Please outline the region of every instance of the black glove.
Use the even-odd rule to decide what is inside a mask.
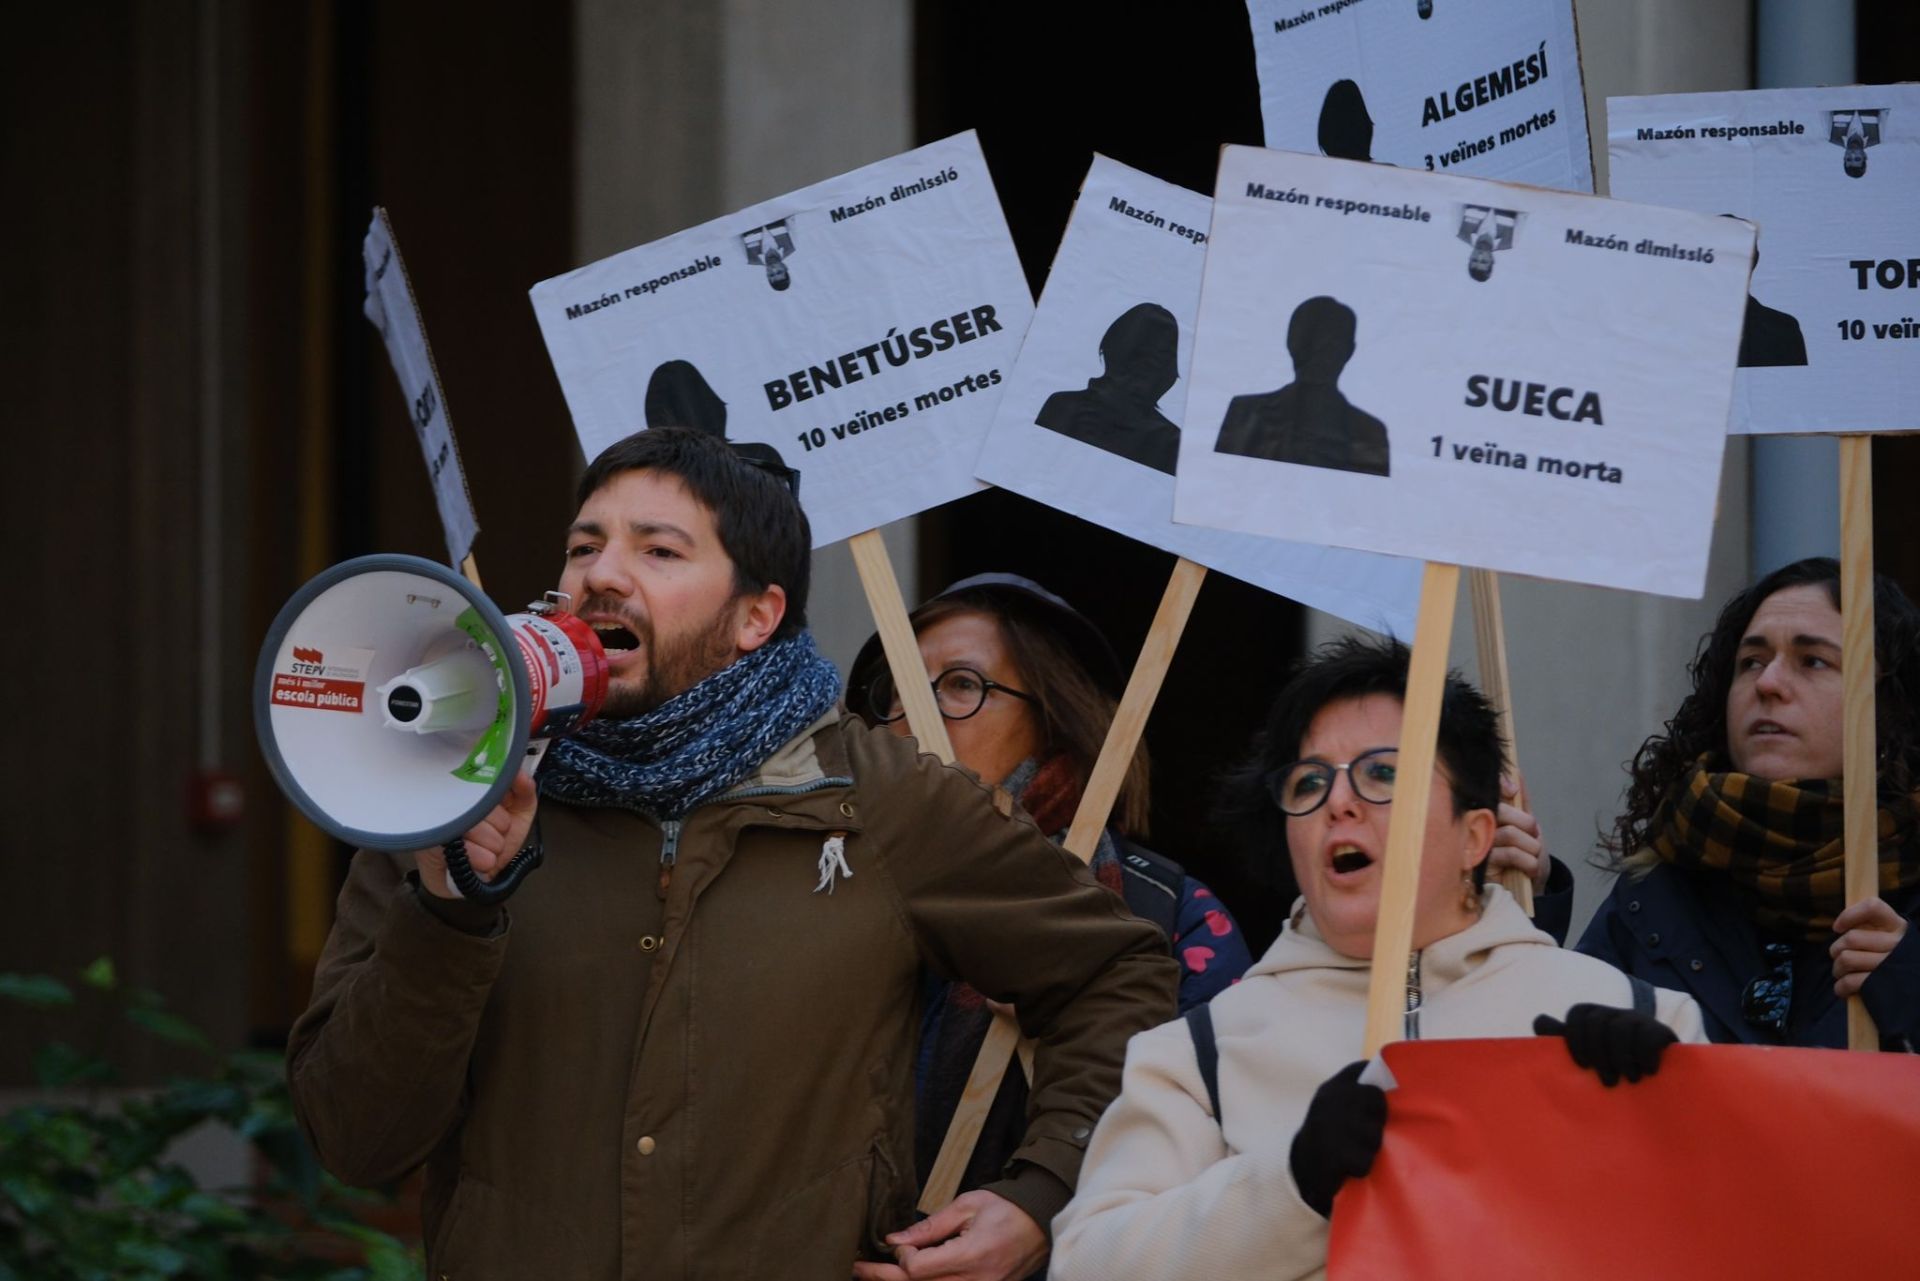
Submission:
[[[1569,1008],[1564,1023],[1542,1014],[1535,1019],[1534,1030],[1537,1035],[1563,1036],[1576,1065],[1595,1071],[1605,1086],[1612,1087],[1623,1077],[1631,1083],[1656,1073],[1663,1050],[1679,1039],[1671,1029],[1651,1016],[1626,1009],[1582,1002]]]
[[[1330,1217],[1334,1196],[1347,1178],[1367,1175],[1381,1145],[1387,1111],[1386,1095],[1380,1088],[1359,1083],[1364,1061],[1350,1064],[1318,1086],[1304,1120],[1291,1145],[1289,1164],[1303,1201],[1322,1217]]]

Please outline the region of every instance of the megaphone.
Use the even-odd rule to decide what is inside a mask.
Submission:
[[[538,836],[489,884],[468,866],[459,838],[501,802],[519,769],[531,770],[552,738],[576,730],[597,714],[606,694],[609,663],[592,629],[565,609],[566,597],[556,592],[524,612],[506,616],[476,587],[445,567],[419,557],[390,554],[355,558],[324,571],[296,591],[269,628],[256,668],[253,703],[256,734],[273,777],[295,807],[327,833],[359,847],[392,852],[446,845],[450,880],[466,897],[503,900],[540,860]]]

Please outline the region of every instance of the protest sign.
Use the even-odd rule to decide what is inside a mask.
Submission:
[[[1760,230],[1735,383],[1731,431],[1747,433],[1884,432],[1920,430],[1920,217],[1920,84],[1612,98],[1608,104],[1608,147],[1613,193],[1623,198],[1751,220]]]
[[[1188,368],[1212,201],[1097,155],[1083,186],[977,467],[980,478],[1180,555],[1082,796],[1064,846],[1083,859],[1091,859],[1199,591],[1207,565],[1373,628],[1403,634],[1412,618],[1419,563],[1172,524],[1173,478]],[[990,1027],[927,1182],[920,1208],[931,1211],[951,1200],[1015,1047],[1018,1027],[1002,1016]]]
[[[1572,0],[1249,0],[1267,147],[1589,192],[1594,184]]]
[[[448,547],[449,561],[478,582],[469,557],[478,528],[449,419],[446,400],[424,331],[424,325],[385,210],[376,206],[363,243],[365,282],[363,313],[382,336],[423,453]]]
[[[1303,539],[1544,577],[1696,598],[1702,592],[1753,233],[1743,222],[1576,195],[1244,147],[1223,151],[1176,487],[1175,520],[1282,538]]]
[[[969,131],[542,281],[530,291],[534,309],[587,458],[641,428],[672,422],[767,446],[802,474],[801,499],[821,547],[977,490],[972,467],[1032,311],[1031,297],[976,138]]]
[[[1842,597],[1848,902],[1876,893],[1877,821],[1873,643],[1871,435],[1920,429],[1920,307],[1920,242],[1911,205],[1920,191],[1920,86],[1896,84],[1622,98],[1609,101],[1609,151],[1616,193],[1684,208],[1738,215],[1760,224],[1760,250],[1747,299],[1731,425],[1736,433],[1840,432]],[[1876,1051],[1880,1040],[1858,997],[1849,1000],[1850,1046]]]
[[[1405,634],[1411,622],[1419,577],[1419,563],[1319,545],[1289,543],[1172,523],[1174,472],[1185,405],[1212,200],[1097,155],[1081,191],[975,470],[982,479],[1211,568],[1373,629]]]
[[[1575,1067],[1561,1038],[1523,1040],[1424,1040],[1392,1045],[1383,1056],[1393,1076],[1384,1141],[1367,1177],[1347,1181],[1333,1203],[1327,1269],[1332,1281],[1415,1276],[1431,1281],[1494,1277],[1627,1277],[1655,1281],[1716,1277],[1818,1277],[1846,1270],[1879,1277],[1899,1273],[1912,1249],[1907,1207],[1920,1150],[1920,1117],[1910,1103],[1920,1089],[1920,1060],[1904,1054],[1840,1055],[1820,1049],[1679,1045],[1666,1050],[1656,1075],[1609,1089],[1590,1071]]]

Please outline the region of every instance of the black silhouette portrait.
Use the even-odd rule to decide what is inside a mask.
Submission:
[[[785,261],[794,253],[794,243],[788,222],[784,219],[744,233],[741,238],[749,264],[763,266],[766,271],[769,285],[777,291],[784,291],[791,286],[791,275]]]
[[[787,487],[795,499],[799,499],[801,473],[786,464],[782,455],[773,445],[757,442],[730,442],[735,456],[747,464],[772,476]]]
[[[1803,366],[1808,364],[1807,350],[1799,322],[1791,314],[1766,306],[1753,297],[1750,286],[1747,300],[1737,364],[1741,367]],[[1756,246],[1752,262],[1757,266],[1759,254]],[[1724,217],[1735,218],[1733,213]]]
[[[1388,431],[1380,420],[1351,405],[1337,387],[1338,378],[1354,352],[1357,320],[1354,311],[1334,298],[1323,296],[1307,299],[1292,314],[1286,341],[1296,371],[1293,383],[1269,393],[1237,396],[1229,404],[1215,448],[1216,452],[1384,476],[1389,475]]]
[[[1483,282],[1490,278],[1494,267],[1496,252],[1511,248],[1519,215],[1516,211],[1469,205],[1463,206],[1457,236],[1469,245],[1468,274],[1476,281]]]
[[[1111,323],[1099,346],[1104,371],[1083,389],[1053,392],[1034,419],[1038,425],[1164,473],[1175,474],[1180,430],[1158,411],[1157,403],[1179,378],[1176,363],[1178,324],[1170,310],[1148,301],[1132,307]]]
[[[1867,166],[1867,148],[1880,144],[1883,115],[1887,114],[1881,109],[1852,109],[1829,112],[1830,142],[1843,148],[1843,170],[1849,177],[1858,178],[1863,177]]]
[[[1342,79],[1331,85],[1324,99],[1318,123],[1318,142],[1323,154],[1331,157],[1370,162],[1374,125],[1359,87],[1352,79]]]
[[[646,427],[675,426],[692,428],[724,439],[727,416],[726,405],[709,385],[696,367],[685,360],[670,360],[656,367],[649,380],[642,404]]]
[[[1805,366],[1808,362],[1804,338],[1798,320],[1789,313],[1763,305],[1749,293],[1737,362],[1740,367]]]

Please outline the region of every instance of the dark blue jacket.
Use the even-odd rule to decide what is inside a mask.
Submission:
[[[1621,876],[1587,928],[1576,949],[1659,986],[1688,993],[1701,1005],[1709,1037],[1718,1042],[1845,1048],[1847,1040],[1845,1004],[1835,996],[1831,958],[1826,941],[1792,940],[1792,998],[1784,1034],[1778,1036],[1742,1017],[1742,995],[1750,982],[1770,969],[1762,946],[1768,941],[1752,921],[1750,909],[1724,874],[1688,871],[1663,863],[1641,878]],[[1920,928],[1911,928],[1863,986],[1860,993],[1888,1049],[1920,1048]],[[1551,894],[1538,903],[1536,921],[1558,919],[1563,937],[1568,902],[1549,902]],[[1887,899],[1911,923],[1920,912],[1920,890]]]

